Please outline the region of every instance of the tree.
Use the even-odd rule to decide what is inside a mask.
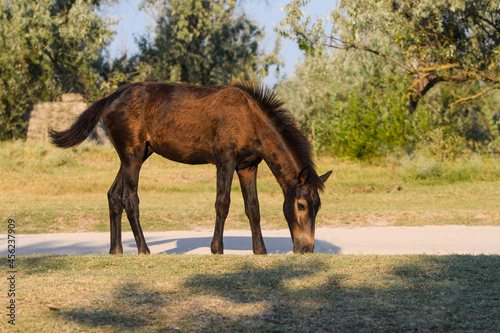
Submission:
[[[296,117],[300,126],[310,135],[316,149],[340,157],[360,159],[369,159],[390,152],[411,149],[415,142],[416,137],[413,120],[407,112],[401,94],[406,83],[405,77],[395,76],[395,69],[391,66],[387,66],[377,61],[376,56],[357,53],[346,53],[334,50],[333,51],[310,54],[298,64],[292,76],[278,85],[278,90],[283,99]]]
[[[313,20],[304,14],[303,7],[310,1],[306,0],[293,0],[285,8],[286,17],[281,21],[278,30],[282,36],[295,39],[301,48],[309,52],[313,52],[328,48],[369,52],[383,60],[396,64],[400,71],[411,77],[411,83],[408,87],[408,98],[407,105],[410,115],[414,113],[420,100],[434,87],[440,82],[480,84],[480,90],[472,95],[459,98],[456,102],[464,102],[481,96],[500,87],[500,7],[497,0],[461,0],[449,1],[427,0],[359,0],[355,1],[339,0],[337,8],[332,10],[326,19]]]
[[[245,80],[254,78],[258,76],[266,76],[270,65],[280,65],[277,55],[278,49],[268,56],[259,52],[259,41],[263,38],[263,34],[257,25],[246,17],[244,13],[237,14],[237,0],[225,0],[221,1],[207,0],[173,0],[171,1],[159,1],[154,8],[162,14],[157,16],[156,32],[153,41],[143,36],[139,41],[140,53],[136,61],[136,67],[141,80],[178,81],[205,85],[212,84],[227,84],[236,79]]]
[[[96,67],[101,63],[101,52],[111,40],[113,34],[109,27],[113,22],[101,18],[95,11],[99,1],[93,0],[28,0],[24,1],[12,0],[2,0],[0,4],[0,73],[0,140],[24,137],[26,130],[26,120],[24,116],[36,101],[57,99],[62,93],[69,92],[83,93],[88,99],[93,99],[99,95],[99,87],[97,83],[100,79]]]

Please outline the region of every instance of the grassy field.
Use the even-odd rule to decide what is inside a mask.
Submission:
[[[500,330],[500,256],[365,256],[331,255],[207,256],[158,254],[149,256],[126,255],[116,256],[17,256],[16,261],[16,330],[22,332],[189,332],[193,331],[214,332],[383,332],[494,332]],[[369,164],[339,161],[325,157],[318,158],[319,172],[334,171],[322,196],[323,206],[317,221],[318,226],[361,226],[462,224],[467,225],[500,225],[500,161],[491,157],[469,156],[457,161],[440,163],[429,157],[402,158]],[[119,161],[112,147],[86,144],[74,149],[62,150],[40,143],[0,142],[0,215],[4,221],[14,217],[18,233],[108,231],[107,191],[119,167]],[[211,166],[186,166],[153,156],[145,163],[141,174],[140,189],[142,225],[146,231],[177,230],[204,230],[213,228],[215,189],[215,168]],[[286,228],[281,209],[283,197],[280,189],[267,167],[263,163],[259,173],[259,192],[264,229]],[[232,205],[226,229],[248,228],[237,178],[233,186]],[[1,315],[0,332],[9,328],[6,315]],[[2,278],[9,276],[6,265],[1,265],[0,272]],[[130,229],[124,220],[125,231]]]
[[[404,225],[412,226],[453,224],[472,225],[500,225],[500,159],[491,157],[469,156],[457,161],[441,163],[431,158],[403,158],[370,164],[338,161],[327,157],[318,158],[318,172],[334,171],[327,184],[327,188],[322,197],[323,204],[317,220],[317,226],[371,226]],[[55,148],[45,143],[29,143],[17,141],[0,143],[0,217],[16,219],[19,233],[108,231],[108,207],[106,194],[119,168],[119,160],[112,147],[84,144],[76,148],[66,150]],[[141,222],[145,231],[181,230],[205,230],[213,228],[215,192],[215,167],[211,165],[190,166],[172,162],[154,154],[144,165],[141,173],[139,195],[141,199]],[[282,210],[283,195],[276,181],[266,165],[261,163],[258,182],[263,228],[272,229],[286,228]],[[244,212],[237,176],[233,184],[232,203],[226,227],[232,229],[249,228]],[[130,230],[125,217],[124,230]]]
[[[146,332],[347,332],[497,332],[500,328],[500,256],[376,256],[316,255],[229,256],[163,255],[140,256],[134,255],[112,256],[30,256],[17,259],[16,329],[21,332],[112,332],[123,331]],[[7,319],[2,315],[0,331],[7,329]]]

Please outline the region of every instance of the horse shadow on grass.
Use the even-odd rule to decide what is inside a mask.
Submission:
[[[341,257],[311,256],[293,256],[264,264],[260,261],[245,260],[239,268],[223,269],[224,273],[216,273],[226,262],[207,268],[207,273],[193,274],[178,284],[167,284],[158,289],[153,282],[123,282],[113,289],[110,301],[94,306],[80,307],[56,313],[57,315],[91,328],[108,328],[119,330],[167,332],[182,331],[225,332],[234,331],[317,332],[446,331],[487,331],[500,326],[498,314],[498,292],[500,256],[414,256],[412,261],[393,259],[389,267],[377,267],[382,262],[368,258],[352,261]],[[364,269],[352,268],[352,264],[357,265],[370,264]],[[361,273],[372,277],[357,276]],[[380,277],[380,269],[386,270]]]
[[[294,265],[290,261],[265,269],[261,269],[252,261],[243,264],[241,271],[225,274],[194,275],[179,285],[159,291],[146,282],[129,281],[118,284],[111,292],[109,299],[104,302],[100,301],[89,306],[81,306],[71,309],[56,311],[54,315],[90,328],[109,329],[117,331],[188,332],[194,331],[217,332],[241,331],[240,323],[245,322],[247,332],[260,331],[252,322],[254,315],[242,315],[235,318],[220,311],[220,301],[216,301],[215,307],[208,303],[212,293],[219,293],[221,298],[230,298],[225,306],[231,307],[231,303],[240,303],[244,305],[255,302],[266,302],[270,292],[276,289],[282,289],[287,280],[306,278],[326,268],[324,263],[313,258],[305,263],[299,258]]]
[[[200,250],[209,248],[213,237],[191,237],[187,238],[151,239],[148,244],[154,252],[154,246],[165,247],[169,247],[169,249],[160,251],[159,253],[166,254],[171,254],[198,253]],[[264,241],[267,249],[268,254],[284,254],[292,252],[293,244],[290,237],[264,237]],[[225,236],[223,239],[225,253],[231,253],[231,251],[244,251],[252,254],[252,241],[251,237],[241,236]],[[321,240],[316,239],[314,253],[333,254],[337,254],[341,253],[341,248],[334,244]],[[131,246],[135,246],[135,242],[131,241],[128,243],[124,243],[124,245]]]

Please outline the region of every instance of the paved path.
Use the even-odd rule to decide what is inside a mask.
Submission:
[[[374,227],[352,228],[317,228],[316,234],[315,252],[333,254],[487,254],[500,254],[500,227],[434,226],[424,227]],[[43,254],[69,255],[74,254],[100,254],[109,252],[109,233],[57,233],[53,234],[16,235],[16,255]],[[146,240],[152,253],[171,253],[210,254],[210,244],[213,232],[169,231],[167,232],[153,232],[145,233]],[[224,234],[225,254],[252,254],[250,230],[227,230]],[[264,240],[269,253],[290,253],[292,248],[289,230],[263,230]],[[138,253],[132,233],[127,231],[123,236],[124,253]],[[1,235],[0,242],[0,255],[7,255],[7,235]]]

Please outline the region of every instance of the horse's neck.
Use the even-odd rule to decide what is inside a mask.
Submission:
[[[300,170],[300,166],[290,150],[279,138],[265,140],[263,143],[264,150],[263,151],[263,156],[266,163],[282,188],[285,191],[296,183],[298,174]]]

